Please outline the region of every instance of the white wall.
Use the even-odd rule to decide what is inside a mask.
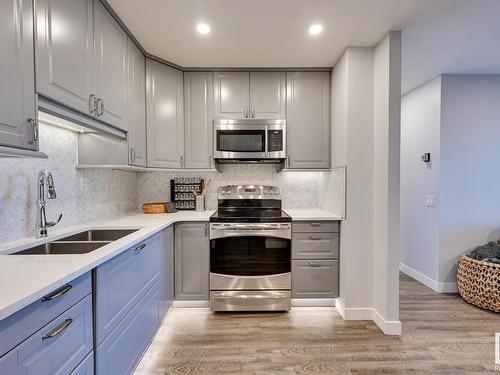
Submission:
[[[346,319],[373,319],[386,334],[400,334],[398,299],[399,288],[398,275],[399,232],[399,138],[400,74],[400,33],[391,33],[375,48],[348,48],[333,69],[332,82],[332,143],[334,148],[332,166],[347,166],[346,181],[346,218],[342,223],[340,253],[340,295],[337,308]]]
[[[374,246],[373,279],[373,301],[377,319],[382,319],[389,322],[388,329],[392,329],[396,332],[400,331],[399,314],[399,282],[400,224],[400,132],[401,84],[401,32],[391,32],[375,47],[374,58],[374,107],[373,172],[373,242]]]
[[[454,283],[456,279],[456,265],[460,255],[487,241],[500,239],[500,75],[444,75],[442,81],[441,169],[440,247],[439,260],[439,281],[443,283]]]
[[[400,263],[404,271],[424,282],[426,278],[432,283],[438,280],[439,210],[435,207],[427,207],[425,203],[427,195],[435,195],[437,202],[440,202],[439,191],[440,147],[441,105],[441,77],[439,76],[403,96],[401,105],[401,241]],[[431,163],[424,163],[421,159],[421,155],[427,152],[431,153]],[[419,277],[415,272],[422,274]]]

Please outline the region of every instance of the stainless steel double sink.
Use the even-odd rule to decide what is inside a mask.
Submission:
[[[16,255],[69,254],[83,254],[91,252],[103,246],[137,231],[139,229],[130,229],[124,230],[121,229],[117,230],[91,230],[82,232],[69,236],[60,239],[52,242],[26,249],[12,254],[10,255]]]

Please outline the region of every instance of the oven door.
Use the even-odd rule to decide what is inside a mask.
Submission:
[[[291,290],[291,244],[289,224],[260,224],[260,226],[274,225],[274,229],[257,229],[256,224],[232,224],[228,228],[228,224],[211,224],[210,254],[210,290]],[[280,225],[288,226],[288,230],[284,229]],[[216,229],[220,225],[225,229]]]
[[[249,126],[230,124],[216,124],[214,128],[215,135],[214,142],[214,159],[264,159],[268,157],[267,146],[267,138],[268,134],[266,125],[253,125]]]

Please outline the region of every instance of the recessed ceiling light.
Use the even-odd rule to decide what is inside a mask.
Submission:
[[[317,35],[321,33],[323,29],[323,26],[320,24],[314,24],[309,27],[309,33],[312,35]]]
[[[196,30],[201,34],[208,34],[210,31],[210,26],[204,23],[200,23],[196,26]]]

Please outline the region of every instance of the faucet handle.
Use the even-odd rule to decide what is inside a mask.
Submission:
[[[63,215],[61,214],[60,214],[57,220],[58,221],[52,222],[47,222],[46,225],[48,227],[52,227],[58,224],[61,220]]]

